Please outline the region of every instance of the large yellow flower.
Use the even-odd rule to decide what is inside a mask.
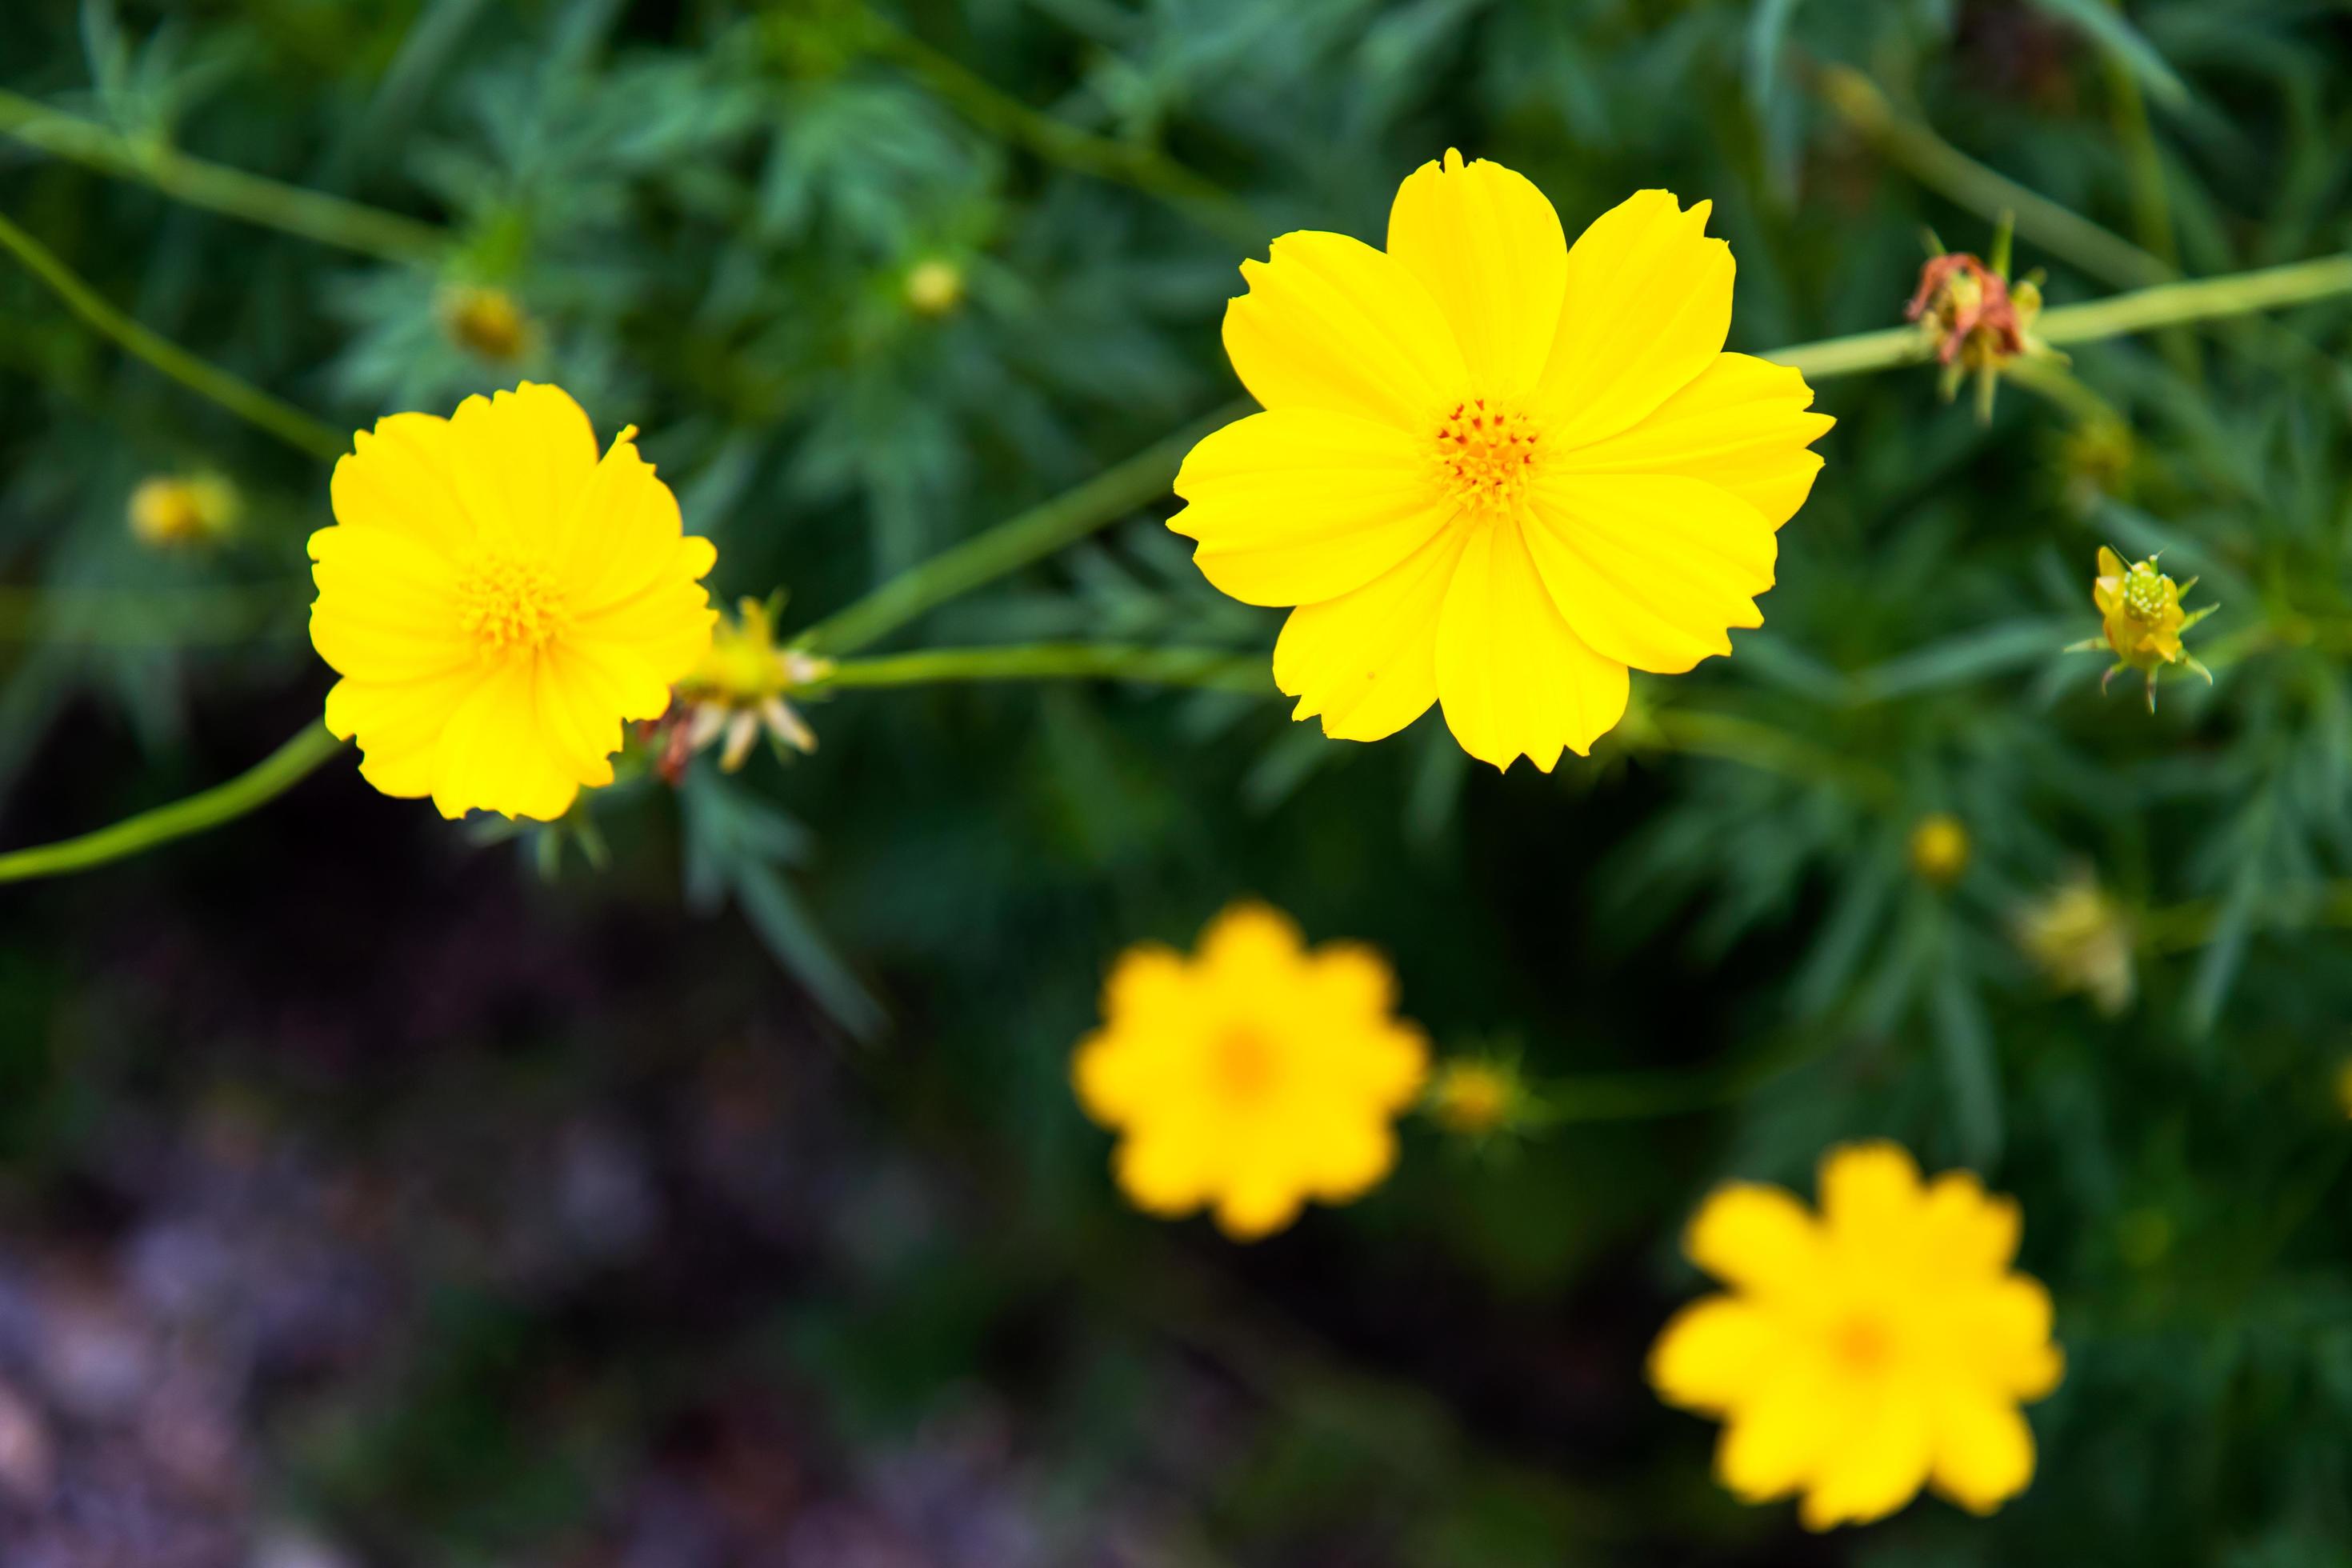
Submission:
[[[1550,202],[1518,174],[1451,152],[1407,178],[1392,205],[1385,253],[1344,235],[1301,231],[1274,240],[1269,263],[1244,262],[1249,291],[1228,307],[1223,337],[1237,374],[1265,409],[1205,437],[1186,458],[1175,488],[1189,504],[1170,525],[1198,542],[1195,562],[1220,590],[1249,604],[1293,607],[1274,656],[1275,680],[1334,737],[1371,741],[1400,731],[1437,701],[1465,750],[1502,768],[1523,753],[1549,772],[1564,746],[1581,754],[1623,714],[1631,668],[1676,673],[1730,647],[1727,628],[1761,625],[1754,598],[1773,584],[1777,529],[1801,506],[1822,463],[1805,447],[1831,426],[1798,371],[1725,352],[1735,268],[1727,245],[1704,236],[1709,203],[1685,209],[1666,191],[1643,191],[1597,219],[1570,249]]]
[[[1396,1158],[1392,1119],[1417,1098],[1426,1068],[1427,1044],[1417,1027],[1394,1016],[1394,977],[1378,953],[1358,943],[1332,942],[1308,952],[1295,923],[1267,906],[1244,903],[1225,910],[1203,932],[1195,960],[1157,944],[1137,945],[1120,957],[1104,990],[1104,1026],[1080,1044],[1072,1068],[1075,1088],[1090,1116],[1122,1133],[1114,1162],[1119,1185],[1140,1209],[1174,1216],[1213,1204],[1218,1225],[1235,1239],[1253,1239],[1288,1226],[1307,1198],[1345,1203],[1381,1180]]]
[[[671,688],[708,650],[715,614],[698,580],[716,562],[709,541],[683,535],[677,503],[624,430],[600,461],[588,417],[562,389],[526,383],[513,392],[467,399],[449,419],[411,412],[382,418],[337,465],[331,491],[337,522],[309,539],[318,591],[310,626],[320,655],[343,677],[327,697],[326,724],[338,737],[359,739],[362,775],[388,795],[427,796],[451,818],[475,807],[542,820],[562,816],[582,785],[609,784],[625,720],[658,717],[669,704]]]
[[[2021,1228],[2015,1204],[1986,1194],[1972,1173],[1951,1171],[1924,1184],[1909,1154],[1890,1142],[1833,1148],[1821,1163],[1821,1218],[1780,1187],[1734,1183],[1713,1194],[1690,1226],[1685,1247],[1693,1260],[1734,1289],[1687,1306],[1665,1328],[1651,1354],[1651,1380],[1666,1401],[1725,1419],[1717,1468],[1723,1485],[1751,1503],[1801,1491],[1801,1521],[1811,1529],[1876,1520],[1900,1510],[1927,1483],[1970,1510],[1988,1513],[2028,1485],[2035,1463],[2032,1435],[2017,1405],[2046,1395],[2061,1378],[2063,1358],[2051,1341],[2052,1302],[2038,1281],[2010,1271]]]

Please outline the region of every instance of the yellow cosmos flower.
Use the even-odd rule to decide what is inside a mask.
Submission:
[[[1368,946],[1337,942],[1308,951],[1290,919],[1262,904],[1242,903],[1223,912],[1203,932],[1194,959],[1157,944],[1138,945],[1120,957],[1104,990],[1104,1026],[1079,1045],[1073,1065],[1073,1084],[1088,1115],[1122,1134],[1113,1163],[1118,1182],[1133,1203],[1148,1212],[1175,1217],[1213,1205],[1217,1223],[1234,1239],[1255,1239],[1289,1225],[1307,1198],[1346,1203],[1379,1183],[1395,1161],[1394,1117],[1416,1100],[1426,1070],[1427,1043],[1416,1026],[1394,1016],[1395,982],[1386,963]]]
[[[1175,485],[1187,505],[1170,526],[1198,542],[1194,560],[1215,587],[1248,604],[1292,607],[1273,659],[1276,682],[1334,737],[1370,742],[1402,730],[1435,702],[1467,752],[1504,768],[1523,753],[1548,772],[1566,747],[1582,755],[1625,711],[1629,668],[1677,673],[1730,647],[1727,628],[1761,625],[1754,598],[1773,584],[1777,530],[1804,501],[1822,460],[1804,448],[1831,426],[1798,371],[1724,350],[1735,268],[1727,245],[1704,235],[1709,203],[1685,209],[1666,191],[1643,191],[1597,219],[1570,249],[1552,205],[1522,175],[1452,152],[1407,178],[1391,208],[1385,252],[1338,233],[1301,232],[1274,240],[1269,261],[1243,263],[1249,291],[1228,307],[1223,337],[1237,374],[1265,409],[1207,437],[1191,452]]]
[[[408,412],[383,418],[336,467],[331,489],[337,523],[309,539],[318,591],[310,622],[314,646],[341,679],[327,697],[325,721],[337,737],[359,739],[362,775],[387,795],[431,798],[446,817],[477,808],[547,820],[562,816],[581,786],[610,784],[624,720],[657,718],[670,704],[670,687],[704,656],[716,614],[698,581],[716,562],[709,541],[684,535],[677,503],[624,430],[601,459],[585,413],[561,389],[525,383],[514,392],[466,399],[450,419]]]
[[[1651,1382],[1667,1402],[1725,1420],[1716,1464],[1720,1482],[1746,1502],[1802,1493],[1800,1519],[1811,1530],[1875,1520],[1899,1510],[1925,1484],[1974,1512],[1988,1513],[2028,1485],[2035,1464],[2032,1434],[2017,1405],[2049,1394],[2063,1374],[2063,1354],[2051,1341],[2052,1302],[2038,1281],[2010,1270],[2021,1230],[2014,1202],[1987,1195],[1972,1173],[1950,1171],[1924,1184],[1909,1154],[1889,1142],[1832,1148],[1820,1166],[1821,1216],[1779,1186],[1733,1183],[1713,1193],[1691,1224],[1685,1247],[1692,1260],[1732,1288],[1684,1308],[1662,1332],[1650,1359]]]

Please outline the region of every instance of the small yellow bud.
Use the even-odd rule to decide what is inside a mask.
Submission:
[[[149,546],[163,549],[210,544],[226,536],[241,512],[241,500],[234,484],[218,474],[202,473],[184,477],[154,476],[142,480],[132,492],[128,508],[128,521],[134,536]]]
[[[1514,1061],[1492,1057],[1465,1057],[1450,1059],[1439,1067],[1427,1092],[1425,1103],[1430,1115],[1447,1131],[1469,1139],[1483,1139],[1525,1126],[1535,1103]]]
[[[965,277],[961,268],[948,259],[934,258],[920,261],[908,272],[904,286],[905,297],[910,308],[921,315],[942,318],[958,308],[965,294]]]
[[[2183,647],[2182,635],[2218,607],[2210,605],[2191,612],[2184,610],[2181,598],[2197,583],[2195,577],[2179,584],[2159,571],[2153,558],[2126,565],[2114,550],[2103,545],[2097,554],[2098,572],[2093,585],[2093,602],[2101,614],[2104,639],[2116,660],[2103,679],[2102,686],[2126,668],[2146,675],[2148,708],[2154,711],[2157,679],[2163,667],[2179,663],[2211,682],[2210,672]],[[2096,648],[2096,641],[2074,644],[2075,647]]]
[[[2018,943],[2057,991],[2086,993],[2104,1014],[2118,1015],[2129,1005],[2135,991],[2132,931],[2125,910],[2086,872],[2055,889],[2023,912],[2017,924]]]
[[[1971,841],[1960,820],[1948,813],[1936,813],[1921,817],[1913,827],[1908,842],[1909,860],[1915,874],[1937,886],[1948,886],[1957,881],[1966,869],[1971,855]]]
[[[445,333],[458,346],[485,360],[504,363],[521,358],[530,346],[533,331],[531,322],[516,299],[508,290],[493,286],[455,283],[444,290],[437,309]]]

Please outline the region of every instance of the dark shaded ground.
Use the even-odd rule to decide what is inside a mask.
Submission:
[[[1700,1458],[1701,1431],[1654,1409],[1631,1374],[1661,1310],[1637,1258],[1592,1275],[1629,1284],[1583,1300],[1505,1300],[1454,1264],[1406,1247],[1364,1247],[1349,1224],[1394,1230],[1412,1215],[1318,1215],[1275,1244],[1245,1251],[1101,1205],[1081,1220],[1026,1214],[1017,1154],[958,1111],[919,1034],[870,1049],[836,1044],[736,924],[674,913],[658,845],[637,846],[613,878],[541,886],[512,850],[479,847],[334,770],[241,828],[81,880],[22,890],[7,904],[6,1186],[0,1206],[0,1539],[9,1568],[335,1568],[344,1564],[494,1562],[625,1567],[1534,1562],[1533,1542],[1586,1532],[1599,1559],[1660,1562],[1614,1521],[1695,1505],[1741,1534],[1767,1522],[1705,1495],[1607,1500],[1610,1486],[1654,1473],[1660,1441]],[[12,840],[41,836],[89,814],[116,741],[73,720],[58,732],[55,766],[9,823]]]

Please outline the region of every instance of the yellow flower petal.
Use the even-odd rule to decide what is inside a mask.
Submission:
[[[475,512],[490,539],[534,550],[545,550],[557,541],[597,461],[596,441],[587,416],[571,396],[556,386],[523,382],[514,390],[465,399],[447,424],[446,455],[460,492],[488,499]]]
[[[1713,1296],[1685,1306],[1667,1324],[1651,1352],[1648,1366],[1649,1380],[1662,1398],[1675,1405],[1717,1415],[1739,1404],[1769,1378],[1782,1359],[1788,1338],[1779,1320],[1749,1303],[1729,1296]]]
[[[1907,1152],[1891,1142],[1874,1141],[1835,1147],[1821,1162],[1818,1182],[1823,1223],[1834,1245],[1860,1255],[1892,1251],[1907,1256],[1913,1250],[1920,1217],[1921,1194],[1918,1168]]]
[[[1250,291],[1230,302],[1223,336],[1235,370],[1251,393],[1267,409],[1316,408],[1382,421],[1416,431],[1441,404],[1465,395],[1466,370],[1450,326],[1425,288],[1400,261],[1346,236],[1309,231],[1286,235],[1272,242],[1270,262],[1245,261],[1241,268]]]
[[[339,526],[354,531],[377,531],[401,534],[454,562],[474,547],[478,530],[456,490],[448,459],[448,420],[422,413],[399,413],[378,420],[373,431],[355,434],[353,452],[339,459],[331,481],[331,504]]]
[[[1432,455],[1393,426],[1318,409],[1291,408],[1253,415],[1204,437],[1188,455],[1175,482],[1175,492],[1189,503],[1167,526],[1199,542],[1193,559],[1208,580],[1225,594],[1250,605],[1286,605],[1316,603],[1354,591],[1395,566],[1445,525],[1454,509],[1432,484]]]
[[[1722,349],[1730,320],[1734,265],[1727,244],[1703,236],[1711,204],[1702,201],[1685,212],[1672,194],[1654,189],[1639,193],[1594,221],[1569,252],[1563,309],[1538,394],[1548,437],[1561,447],[1596,441],[1635,425],[1696,378]]]
[[[1823,1450],[1800,1510],[1800,1520],[1807,1528],[1820,1531],[1843,1522],[1866,1523],[1889,1516],[1912,1500],[1927,1480],[1933,1447],[1929,1411],[1917,1390],[1895,1384],[1857,1400],[1852,1415]]]
[[[1219,1227],[1233,1240],[1253,1242],[1293,1224],[1303,1205],[1305,1193],[1290,1175],[1277,1170],[1249,1170],[1229,1185],[1215,1204],[1214,1214]]]
[[[1801,508],[1823,461],[1806,447],[1833,426],[1831,416],[1808,411],[1814,394],[1796,369],[1743,354],[1719,353],[1697,376],[1634,425],[1607,438],[1547,457],[1547,472],[1560,475],[1608,472],[1672,474],[1718,485],[1755,508],[1776,531]]]
[[[2021,1231],[2021,1215],[2014,1200],[1989,1195],[1972,1172],[1957,1171],[1942,1173],[1927,1184],[1919,1220],[1922,1248],[1927,1258],[1956,1279],[1996,1277],[2007,1270],[2014,1259]]]
[[[345,676],[329,691],[324,720],[331,732],[344,740],[362,739],[362,773],[371,784],[388,795],[416,799],[430,794],[438,740],[449,716],[484,679],[487,672],[470,661],[437,674],[407,680],[383,682]]]
[[[549,821],[562,816],[576,795],[578,786],[540,730],[536,715],[531,666],[519,661],[504,666],[475,689],[451,716],[442,734],[435,762],[432,797],[442,816],[455,819],[476,808]]]
[[[1824,1455],[1852,1422],[1853,1412],[1849,1390],[1824,1377],[1809,1359],[1798,1356],[1782,1364],[1727,1414],[1715,1458],[1718,1481],[1743,1501],[1759,1502],[1790,1494],[1811,1479]]]
[[[1436,652],[1440,617],[1465,541],[1462,531],[1449,528],[1389,572],[1349,595],[1292,611],[1273,653],[1273,673],[1278,689],[1299,699],[1293,718],[1322,717],[1324,732],[1335,739],[1378,741],[1411,724],[1437,700]]]
[[[1541,771],[1550,772],[1564,747],[1581,755],[1622,717],[1630,693],[1626,667],[1595,652],[1568,626],[1546,589],[1517,525],[1501,518],[1471,528],[1441,616],[1437,645],[1437,684],[1447,724],[1466,752],[1504,770],[1523,753]]]
[[[1554,603],[1580,638],[1605,658],[1659,674],[1685,672],[1705,658],[1732,651],[1727,628],[1761,626],[1754,597],[1772,586],[1778,543],[1769,520],[1744,500],[1708,482],[1669,474],[1589,473],[1545,479],[1531,493],[1527,542]]]
[[[1710,1194],[1691,1222],[1685,1237],[1685,1250],[1692,1262],[1726,1283],[1764,1295],[1785,1296],[1809,1294],[1817,1288],[1824,1259],[1823,1237],[1813,1216],[1795,1196],[1781,1187],[1737,1182],[1724,1185]]]
[[[1558,322],[1568,270],[1564,230],[1550,202],[1526,177],[1485,159],[1465,163],[1459,152],[1449,150],[1443,162],[1424,164],[1402,183],[1394,200],[1388,226],[1387,251],[1423,281],[1451,324],[1474,386],[1481,396],[1515,399],[1534,384],[1543,368]]]
[[[1114,1175],[1121,1190],[1139,1210],[1165,1216],[1178,1216],[1196,1210],[1215,1194],[1219,1184],[1206,1147],[1200,1140],[1171,1135],[1167,1131],[1146,1129],[1124,1140],[1114,1153]]]
[[[2035,1450],[2031,1429],[2023,1415],[2010,1402],[1956,1387],[1947,1390],[1935,1413],[1931,1479],[1937,1489],[1959,1506],[1985,1515],[2028,1487],[2034,1468]]]

